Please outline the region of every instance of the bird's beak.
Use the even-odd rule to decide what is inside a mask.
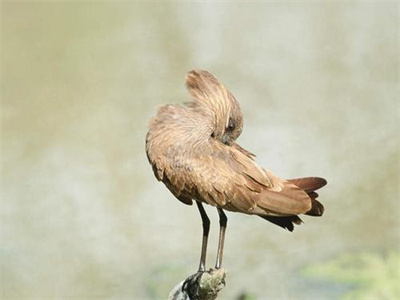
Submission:
[[[221,138],[221,142],[224,143],[224,144],[229,146],[231,143],[229,136],[225,134],[223,134]]]

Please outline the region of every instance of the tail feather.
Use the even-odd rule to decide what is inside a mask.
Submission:
[[[312,204],[312,208],[307,212],[304,214],[311,216],[322,216],[322,215],[324,211],[324,207],[320,202],[315,199],[311,198]]]
[[[327,182],[325,179],[317,177],[306,177],[304,178],[290,179],[289,182],[295,185],[299,188],[303,190],[307,193],[311,200],[312,207],[309,211],[304,214],[314,216],[321,216],[324,211],[324,206],[318,201],[316,199],[319,195],[314,191],[321,188],[327,184]],[[297,215],[287,216],[268,216],[260,215],[263,219],[267,220],[272,223],[290,231],[294,231],[294,224],[299,225],[303,222]]]
[[[316,177],[307,177],[303,178],[291,179],[287,181],[289,181],[305,191],[309,196],[311,199],[312,203],[312,207],[306,214],[306,215],[315,216],[320,216],[324,213],[324,208],[322,204],[318,201],[315,199],[318,197],[318,193],[314,192],[327,184],[327,182],[324,178]]]
[[[294,184],[308,193],[317,190],[321,188],[327,184],[327,182],[324,178],[316,177],[303,177],[305,178],[289,179],[288,181]]]
[[[277,217],[279,216],[264,216],[260,215],[260,217],[272,223],[290,231],[291,233],[294,229],[294,224],[299,225],[303,222],[302,221],[297,215],[291,216]]]

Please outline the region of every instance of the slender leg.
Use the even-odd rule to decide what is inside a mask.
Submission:
[[[222,264],[223,252],[224,245],[225,233],[227,225],[227,218],[224,212],[221,208],[217,208],[219,216],[220,230],[218,247],[217,258],[215,267],[216,269],[220,269]]]
[[[206,255],[208,238],[210,226],[210,221],[207,215],[201,202],[196,201],[202,220],[203,232],[201,255],[201,256],[199,268],[199,272],[205,272]]]

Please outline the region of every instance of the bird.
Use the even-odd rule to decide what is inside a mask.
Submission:
[[[216,77],[206,70],[195,69],[188,72],[186,76],[186,87],[193,100],[180,104],[168,104],[160,107],[150,122],[145,145],[147,157],[157,180],[162,182],[178,200],[187,205],[196,203],[202,220],[203,233],[200,260],[198,272],[205,272],[207,246],[210,227],[210,221],[202,204],[207,204],[217,208],[220,228],[217,254],[215,269],[221,269],[227,221],[226,211],[258,216],[289,231],[294,231],[294,226],[303,223],[298,215],[322,216],[325,207],[317,200],[318,195],[315,191],[326,185],[327,181],[320,177],[306,177],[294,179],[282,179],[256,163],[254,154],[239,145],[236,141],[243,131],[243,113],[237,100]]]

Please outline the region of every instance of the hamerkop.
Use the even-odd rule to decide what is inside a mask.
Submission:
[[[318,216],[323,215],[324,207],[315,199],[319,196],[315,191],[327,183],[324,178],[313,177],[285,180],[262,168],[254,160],[255,156],[235,142],[241,133],[243,126],[243,116],[239,105],[234,96],[209,72],[202,70],[191,70],[186,77],[186,86],[194,101],[181,105],[175,104],[162,106],[150,123],[150,128],[146,137],[146,152],[156,178],[164,183],[174,196],[183,203],[189,205],[195,200],[201,216],[203,225],[203,237],[199,272],[205,271],[206,252],[210,223],[202,203],[217,207],[220,223],[220,231],[217,258],[215,268],[221,268],[224,241],[227,219],[224,210],[258,216],[290,231],[294,230],[294,224],[302,224],[299,214]]]

